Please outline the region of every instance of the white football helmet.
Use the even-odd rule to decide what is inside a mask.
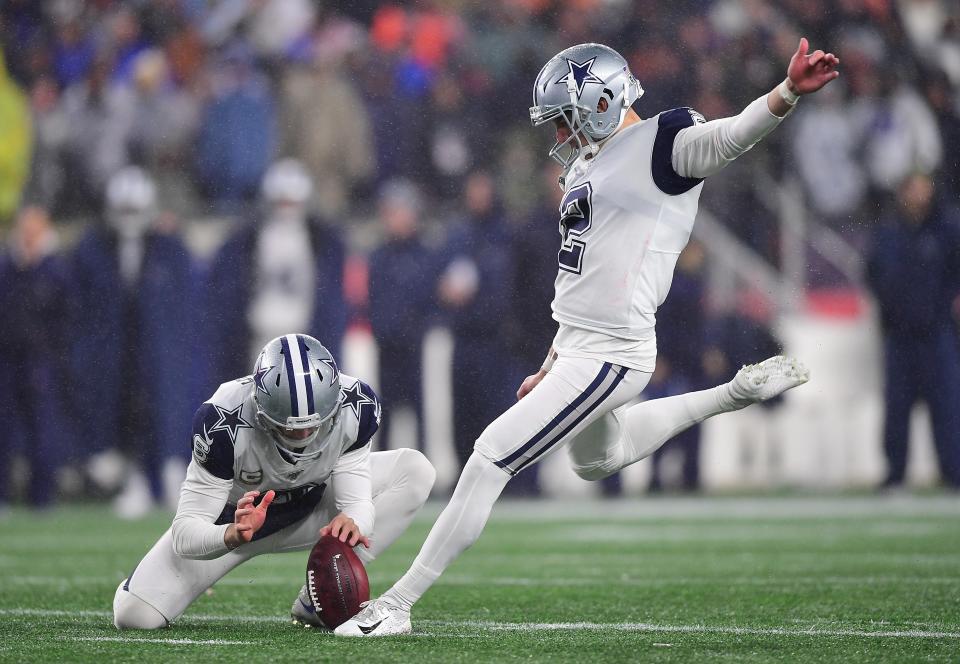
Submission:
[[[564,142],[557,141],[548,154],[566,169],[585,151],[591,155],[619,128],[632,104],[643,95],[643,88],[630,72],[626,60],[614,50],[602,44],[586,43],[565,49],[549,60],[538,74],[533,89],[533,105],[529,110],[532,123],[535,127],[562,117],[572,133]],[[598,110],[602,98],[608,103],[604,110]]]
[[[270,340],[259,355],[252,375],[257,426],[264,431],[296,461],[317,458],[325,448],[322,443],[307,451],[314,441],[330,432],[337,421],[341,405],[341,394],[339,372],[333,357],[315,338],[302,334],[290,334]]]

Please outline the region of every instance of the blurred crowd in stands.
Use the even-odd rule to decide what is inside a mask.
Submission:
[[[543,62],[566,45],[600,41],[622,51],[647,92],[640,104],[646,115],[688,104],[710,119],[731,115],[781,80],[800,35],[840,55],[843,76],[823,93],[802,101],[793,117],[758,150],[711,180],[702,203],[749,245],[777,263],[780,235],[757,199],[762,177],[799,182],[812,213],[865,253],[876,252],[870,282],[890,293],[904,285],[876,264],[929,250],[877,234],[885,219],[902,214],[903,183],[913,176],[932,184],[923,215],[946,219],[960,188],[960,8],[948,0],[620,0],[424,0],[416,2],[281,0],[6,0],[0,11],[0,234],[6,243],[0,258],[0,401],[13,416],[0,445],[0,474],[16,453],[32,468],[25,498],[38,505],[49,501],[61,467],[86,467],[98,486],[117,485],[95,461],[115,449],[144,471],[145,490],[160,498],[183,472],[192,411],[218,382],[249,373],[254,350],[275,335],[295,330],[312,333],[337,352],[349,326],[369,326],[380,348],[380,389],[388,411],[395,402],[422,411],[420,345],[429,326],[446,325],[453,333],[455,445],[463,460],[479,432],[509,404],[522,377],[538,368],[556,328],[548,315],[556,264],[557,172],[544,155],[553,137],[528,125],[530,85]],[[659,397],[724,381],[737,366],[777,350],[762,305],[716,312],[704,296],[704,267],[710,251],[695,241],[681,259],[671,295],[659,316],[660,360],[649,394]],[[957,292],[956,252],[944,251],[928,281],[927,326],[955,353],[943,375],[898,398],[909,403],[945,383],[960,400],[960,375],[951,305]],[[942,416],[943,478],[960,486],[960,423]],[[207,256],[187,249],[183,229],[214,220],[226,229],[223,244]],[[685,454],[681,485],[697,486],[697,432],[672,446]],[[887,433],[892,485],[902,480],[898,432]],[[8,485],[0,476],[0,505]]]

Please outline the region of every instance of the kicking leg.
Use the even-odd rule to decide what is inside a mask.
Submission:
[[[449,503],[436,522],[409,571],[380,598],[370,603],[356,616],[335,630],[339,636],[380,636],[409,633],[411,629],[409,617],[410,608],[429,588],[450,563],[477,540],[486,523],[494,504],[512,475],[549,454],[605,413],[638,393],[637,380],[642,379],[645,385],[647,375],[593,360],[560,358],[553,369],[533,391],[498,418],[483,432],[465,466]]]
[[[621,434],[616,444],[609,448],[597,451],[585,449],[575,443],[569,448],[574,469],[584,479],[599,480],[650,455],[676,434],[715,415],[741,409],[751,404],[772,398],[809,380],[809,371],[798,361],[780,356],[776,356],[760,363],[743,367],[729,383],[706,390],[646,401],[636,405],[615,409],[614,414],[620,426]]]

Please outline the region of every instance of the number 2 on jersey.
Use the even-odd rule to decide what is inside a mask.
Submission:
[[[576,274],[581,274],[584,254],[586,249],[586,243],[583,238],[584,234],[591,228],[592,196],[592,187],[588,181],[573,188],[565,194],[559,207],[560,215],[559,229],[562,237],[562,245],[558,255],[559,269]]]

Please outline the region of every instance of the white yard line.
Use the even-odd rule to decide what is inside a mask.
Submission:
[[[520,576],[508,577],[450,574],[440,577],[439,584],[460,586],[473,585],[533,587],[573,587],[607,585],[639,587],[659,587],[675,585],[775,586],[822,585],[863,585],[892,584],[960,585],[960,576],[908,576],[876,574],[872,575],[820,575],[728,577],[720,574],[708,576],[667,576],[647,577],[624,574],[617,577],[601,574],[591,577],[570,577],[536,578]],[[31,586],[54,587],[111,585],[119,583],[120,579],[106,576],[75,577],[35,576],[13,577],[2,582],[15,586]],[[276,576],[259,576],[254,578],[228,578],[218,581],[214,587],[273,586],[290,586],[295,593],[297,578]],[[370,574],[368,579],[373,583],[385,583],[395,580],[396,575]]]
[[[97,642],[119,642],[127,644],[134,643],[152,643],[176,645],[255,645],[260,642],[254,641],[243,641],[212,639],[206,640],[182,639],[138,638],[115,637],[58,637],[62,640]]]
[[[0,609],[0,616],[49,617],[70,617],[108,619],[112,622],[113,615],[112,611],[84,610],[46,609],[15,608],[13,609]],[[266,616],[262,617],[250,616],[245,616],[190,614],[188,613],[179,620],[219,623],[251,623],[256,624],[279,623],[288,623],[290,618],[282,616]]]
[[[416,621],[416,624],[430,627],[467,628],[494,631],[540,632],[545,631],[612,631],[658,633],[723,634],[741,635],[817,637],[822,636],[848,636],[882,638],[923,638],[960,639],[960,632],[917,630],[889,630],[879,631],[856,629],[834,629],[802,628],[798,629],[695,625],[662,625],[646,623],[603,623],[581,622],[546,623],[514,623],[483,621],[426,621]]]
[[[723,496],[654,498],[642,496],[612,500],[579,500],[549,499],[538,501],[507,499],[499,501],[493,512],[492,521],[568,521],[572,519],[607,520],[717,518],[734,520],[764,518],[789,519],[856,519],[864,516],[925,518],[960,515],[960,502],[952,495],[924,496],[918,495],[886,496],[787,496],[729,497]],[[437,501],[429,503],[418,519],[438,514],[443,504]]]
[[[644,524],[640,521],[631,524],[602,522],[592,525],[551,527],[546,532],[536,535],[539,542],[614,543],[618,544],[629,543],[769,542],[807,542],[814,537],[819,541],[836,540],[850,536],[851,528],[850,524],[833,524],[827,525],[805,522],[802,526],[792,523],[779,527],[773,527],[768,523],[753,523],[739,522],[727,524],[707,525]],[[862,524],[855,527],[857,532],[866,537],[898,539],[913,537],[926,537],[941,533],[943,526],[938,524]]]
[[[583,622],[522,623],[487,621],[460,621],[416,620],[414,626],[426,628],[428,632],[414,635],[443,637],[452,636],[483,636],[476,634],[443,633],[437,629],[507,632],[615,631],[620,632],[653,633],[714,634],[801,637],[848,637],[945,639],[960,640],[960,632],[941,629],[877,630],[854,628],[715,626],[698,624],[690,625],[669,625],[633,622],[609,623]],[[83,611],[28,609],[0,609],[0,616],[12,616],[112,618],[110,611]],[[287,617],[275,616],[262,617],[221,615],[185,614],[183,622],[246,623],[288,623]],[[75,637],[79,640],[129,641],[148,641],[144,639],[117,637]],[[210,640],[196,643],[228,644],[228,641]],[[149,641],[178,643],[171,639],[155,639]]]

